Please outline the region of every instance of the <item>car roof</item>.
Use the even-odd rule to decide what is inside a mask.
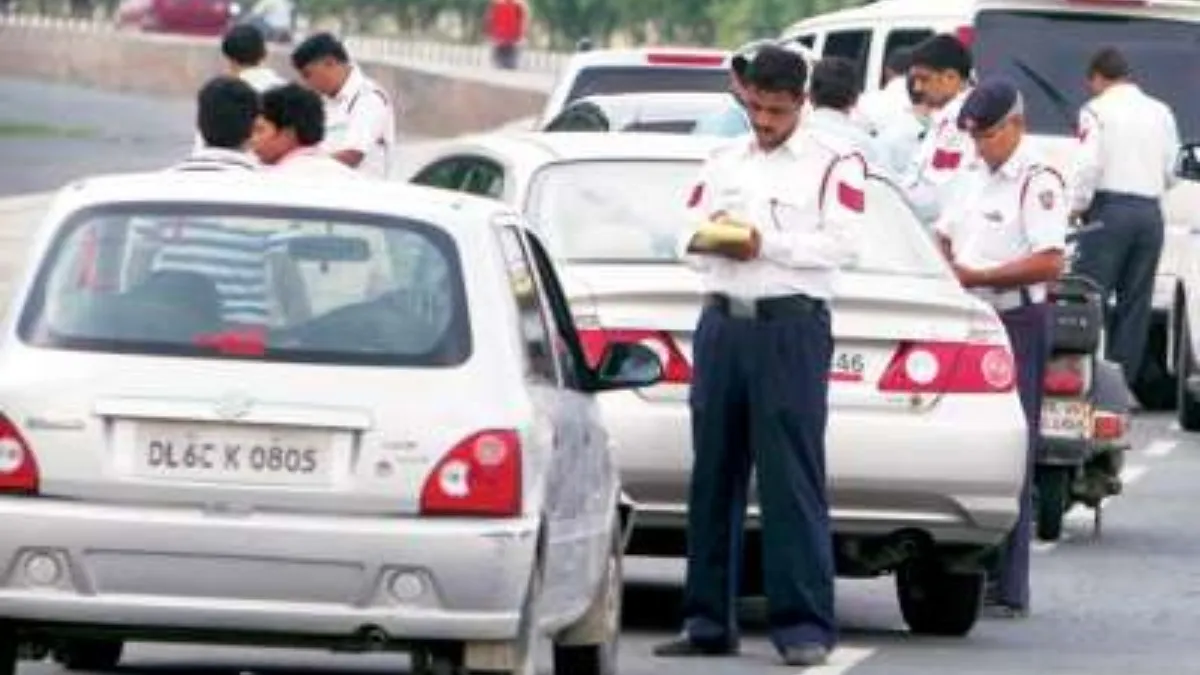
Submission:
[[[480,222],[499,223],[498,216],[516,216],[512,209],[494,200],[400,182],[382,181],[364,178],[338,179],[274,175],[270,173],[157,171],[149,173],[103,175],[75,181],[58,191],[50,211],[61,216],[84,208],[115,204],[144,202],[192,204],[226,204],[343,211],[368,215],[400,217],[426,221],[453,234],[463,234],[478,230]]]
[[[701,161],[707,158],[715,148],[730,141],[726,138],[711,136],[645,132],[630,133],[594,132],[508,132],[482,135],[465,139],[453,145],[450,154],[466,148],[477,148],[502,156],[518,156],[541,164],[565,161],[592,160],[652,160]]]
[[[818,27],[827,23],[884,22],[898,21],[908,23],[925,18],[968,19],[979,9],[1059,9],[1072,12],[1135,13],[1145,10],[1153,10],[1155,6],[1166,8],[1200,8],[1196,0],[1145,0],[1141,3],[1122,0],[1093,0],[1073,2],[1069,0],[935,0],[876,0],[863,5],[816,15],[798,21],[789,26],[785,33],[789,36],[800,30]]]
[[[569,64],[569,69],[580,69],[604,66],[630,66],[651,65],[648,60],[652,56],[661,56],[669,60],[673,58],[721,58],[721,63],[705,64],[691,64],[679,63],[677,67],[725,69],[729,67],[729,60],[732,54],[729,50],[699,47],[655,46],[651,47],[619,48],[591,50],[574,54]],[[672,63],[654,64],[660,67],[671,67]]]

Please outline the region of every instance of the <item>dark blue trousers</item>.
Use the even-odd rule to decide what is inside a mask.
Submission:
[[[1028,609],[1030,600],[1030,549],[1032,534],[1032,480],[1035,469],[1038,444],[1040,440],[1040,427],[1044,374],[1051,347],[1050,305],[1034,304],[1000,313],[1012,346],[1017,372],[1017,385],[1028,428],[1027,463],[1026,476],[1021,490],[1018,521],[1005,542],[998,558],[998,565],[992,570],[998,600],[1006,606]]]
[[[1091,278],[1102,287],[1105,299],[1115,294],[1115,306],[1108,318],[1109,336],[1107,358],[1122,365],[1127,383],[1137,379],[1142,367],[1149,330],[1156,273],[1164,242],[1164,222],[1159,201],[1139,196],[1098,191],[1086,215],[1089,222],[1102,223],[1102,227],[1090,231],[1079,239],[1079,257],[1074,270]]]
[[[772,639],[777,649],[815,643],[833,649],[837,638],[834,611],[834,567],[825,478],[825,433],[827,417],[828,375],[833,345],[830,316],[826,304],[809,300],[796,309],[765,318],[733,318],[711,305],[703,311],[694,340],[694,374],[691,391],[694,456],[688,507],[688,567],[684,606],[686,634],[695,642],[719,645],[737,644],[736,602],[748,487],[754,467],[762,519],[763,569]]]

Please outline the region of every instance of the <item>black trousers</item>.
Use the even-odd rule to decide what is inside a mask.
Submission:
[[[761,511],[764,575],[772,640],[777,648],[817,643],[832,649],[837,639],[834,612],[834,565],[826,489],[825,446],[829,370],[833,346],[830,314],[825,304],[799,295],[760,302],[758,318],[739,318],[711,300],[703,312],[694,339],[694,376],[691,391],[694,460],[688,506],[688,570],[684,604],[686,632],[694,642],[731,645],[737,642],[736,602],[744,520],[751,472],[754,467]]]
[[[1105,299],[1115,293],[1115,307],[1109,315],[1109,336],[1107,358],[1120,364],[1130,384],[1137,379],[1142,368],[1150,323],[1155,277],[1164,242],[1164,222],[1159,201],[1143,197],[1107,192],[1097,192],[1086,215],[1089,222],[1100,222],[1103,226],[1085,234],[1079,241],[1079,257],[1075,267],[1078,272],[1090,277],[1101,286]]]

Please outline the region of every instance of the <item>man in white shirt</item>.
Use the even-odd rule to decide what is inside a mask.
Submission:
[[[325,131],[324,106],[318,94],[300,85],[292,83],[267,91],[262,97],[261,126],[256,135],[254,150],[270,173],[280,175],[296,175],[340,179],[356,179],[361,175],[336,159],[320,151],[319,146],[324,138]]]
[[[1099,283],[1106,298],[1115,292],[1116,302],[1111,318],[1107,357],[1121,365],[1128,383],[1139,378],[1149,327],[1155,276],[1164,241],[1164,221],[1159,201],[1176,180],[1173,169],[1181,145],[1175,117],[1167,105],[1143,92],[1132,80],[1129,64],[1117,49],[1105,48],[1096,53],[1088,66],[1088,84],[1094,96],[1079,113],[1079,146],[1073,178],[1072,209],[1075,216],[1102,225],[1080,236],[1075,270]]]
[[[883,168],[881,161],[883,159],[875,140],[865,128],[850,117],[858,98],[859,90],[857,67],[853,61],[839,57],[825,57],[818,62],[812,70],[809,93],[812,109],[803,121],[804,125],[820,137],[826,135],[851,146],[873,167]]]
[[[896,175],[903,175],[917,155],[930,124],[931,109],[921,101],[920,97],[913,89],[910,78],[905,77],[905,86],[908,103],[904,110],[876,134],[876,143],[885,166]]]
[[[856,106],[855,114],[865,125],[869,133],[878,135],[896,123],[908,109],[910,104],[907,77],[908,71],[911,65],[913,49],[905,47],[893,49],[884,62],[884,82],[881,88],[868,91],[862,94]]]
[[[329,33],[318,33],[307,38],[292,53],[292,63],[308,85],[323,96],[325,101],[325,139],[321,148],[339,161],[369,176],[386,179],[390,172],[396,137],[396,119],[391,97],[377,84],[366,76],[359,66],[352,64],[343,44]]]
[[[865,204],[865,166],[853,148],[799,126],[808,71],[801,56],[776,45],[761,48],[745,70],[745,95],[754,133],[724,143],[705,164],[688,205],[699,229],[682,233],[679,247],[687,262],[698,270],[707,295],[695,336],[692,405],[694,457],[687,514],[689,551],[682,635],[654,648],[660,657],[723,656],[739,650],[735,596],[748,485],[754,470],[760,499],[765,583],[772,643],[787,666],[822,665],[838,641],[834,605],[834,566],[826,489],[824,440],[828,410],[828,380],[833,344],[829,305],[841,268],[856,261]],[[704,235],[706,222],[724,220],[739,236],[715,241]]]
[[[228,30],[222,41],[221,50],[228,63],[229,73],[244,80],[260,94],[269,89],[286,83],[287,81],[266,64],[267,50],[264,37],[257,27],[241,23]]]
[[[956,179],[961,169],[976,163],[975,149],[970,136],[957,127],[956,120],[960,109],[970,91],[969,80],[972,69],[972,58],[968,49],[952,34],[939,34],[927,39],[914,48],[910,73],[914,90],[924,103],[934,109],[928,130],[902,184],[912,205],[924,223],[933,224],[956,189]]]

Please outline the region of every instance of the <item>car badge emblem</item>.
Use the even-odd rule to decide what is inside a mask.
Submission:
[[[217,403],[214,410],[218,417],[229,420],[241,418],[247,415],[254,405],[254,400],[247,395],[239,393],[232,393],[224,396]]]

